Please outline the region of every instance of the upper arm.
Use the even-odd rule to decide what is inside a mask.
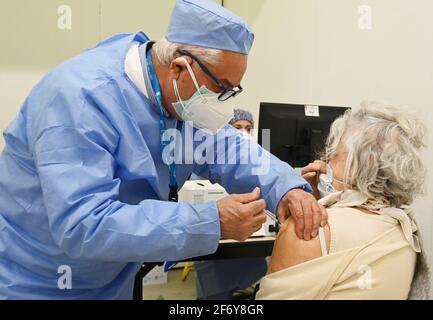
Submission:
[[[55,234],[60,230],[67,230],[66,223],[76,224],[99,207],[105,207],[107,202],[116,200],[118,195],[119,180],[114,178],[115,162],[110,152],[104,148],[105,143],[96,138],[89,133],[80,131],[79,129],[66,127],[58,127],[46,130],[35,143],[34,153],[50,225]]]
[[[288,218],[280,230],[276,241],[274,247],[270,264],[268,270],[268,274],[276,272],[280,270],[318,258],[322,256],[320,241],[318,236],[310,241],[306,241],[298,238],[295,232],[295,223],[293,218]],[[327,248],[328,253],[330,246],[330,229],[328,224],[324,229]]]

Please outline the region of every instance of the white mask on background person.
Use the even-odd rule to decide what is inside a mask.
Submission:
[[[253,138],[251,134],[244,130],[241,130],[241,133],[244,138],[248,140],[253,140]]]
[[[219,101],[218,98],[219,94],[213,92],[205,86],[199,87],[192,69],[186,59],[182,58],[185,62],[194,84],[197,90],[188,100],[182,101],[179,92],[176,79],[173,79],[173,85],[176,98],[178,102],[172,104],[176,112],[182,120],[192,122],[194,127],[200,129],[207,131],[212,134],[215,134],[228,123],[233,118],[234,112],[233,105],[225,102]]]
[[[327,163],[326,168],[326,174],[320,174],[319,178],[319,182],[317,186],[318,192],[319,190],[320,198],[321,198],[325,197],[335,192],[336,191],[332,183],[333,181],[333,172],[331,167]]]

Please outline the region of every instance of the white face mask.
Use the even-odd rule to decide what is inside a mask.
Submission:
[[[244,130],[241,131],[243,137],[247,140],[251,140],[252,142],[253,138],[252,135],[247,132]]]
[[[204,86],[199,87],[192,69],[186,59],[184,59],[187,68],[190,74],[194,84],[197,90],[190,99],[183,102],[180,96],[176,80],[174,78],[173,83],[174,91],[178,102],[172,104],[177,114],[185,121],[192,121],[194,127],[207,131],[212,134],[215,134],[229,122],[234,117],[234,111],[232,105],[218,100],[219,94],[213,92]]]
[[[317,186],[320,195],[320,199],[331,194],[335,192],[336,191],[333,185],[332,186],[333,178],[333,172],[331,167],[327,163],[326,168],[326,174],[320,174],[319,178],[319,182]]]
[[[334,187],[333,185],[333,181],[336,181],[343,185],[347,184],[342,181],[334,178],[333,173],[333,171],[330,165],[326,163],[326,174],[320,174],[319,178],[319,182],[317,186],[320,195],[320,199],[331,194],[337,191]]]

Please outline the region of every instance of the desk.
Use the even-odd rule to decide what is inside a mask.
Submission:
[[[191,258],[183,261],[196,261],[213,260],[234,259],[258,257],[266,257],[271,255],[275,239],[275,237],[260,237],[258,238],[250,238],[243,242],[240,242],[232,240],[221,240],[216,252],[212,254],[204,256]],[[133,300],[142,300],[143,284],[143,277],[155,267],[159,265],[163,265],[163,262],[153,262],[144,264],[137,274],[135,278],[133,296]]]

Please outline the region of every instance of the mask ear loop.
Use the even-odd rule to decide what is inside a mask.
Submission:
[[[351,187],[352,187],[351,185],[345,182],[335,178],[333,174],[333,171],[330,165],[328,163],[327,166],[327,171],[328,175],[330,173],[332,177],[332,179],[326,182],[330,185],[327,187],[331,187],[335,189],[332,183],[335,181],[343,185],[347,185]]]
[[[341,180],[333,178],[333,181],[335,181],[344,186],[348,186],[349,188],[353,188],[353,185],[350,184]]]
[[[181,102],[182,107],[185,108],[185,106],[180,96],[179,90],[178,88],[176,79],[173,79],[173,85],[174,91],[176,98],[179,102],[180,104]]]
[[[190,75],[195,87],[196,87],[197,91],[203,99],[199,85],[197,81],[194,73],[190,65],[186,59],[182,57],[178,57],[181,59],[185,62],[185,65]]]

